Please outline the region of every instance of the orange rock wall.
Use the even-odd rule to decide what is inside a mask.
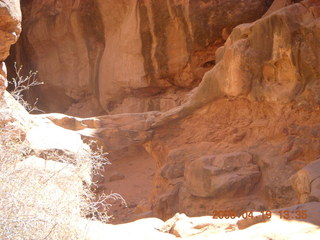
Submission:
[[[80,132],[85,137],[99,139],[111,153],[135,145],[142,145],[156,162],[151,208],[154,214],[163,218],[171,217],[175,212],[184,212],[190,215],[209,215],[213,209],[246,210],[267,210],[291,205],[299,202],[289,178],[309,163],[320,157],[320,107],[320,67],[319,30],[320,6],[317,0],[293,1],[276,0],[266,14],[270,1],[74,1],[41,1],[38,5],[36,0],[23,4],[25,28],[20,41],[15,49],[16,59],[39,71],[39,78],[46,84],[33,93],[43,97],[41,101],[47,110],[64,112],[81,116],[107,113],[116,114],[84,119],[55,115],[47,116],[57,124]]]
[[[233,27],[239,24],[255,20],[265,13],[271,2],[258,0],[234,1],[235,0],[221,1],[216,0],[206,1],[199,0],[167,1],[133,0],[107,1],[100,0],[92,1],[75,1],[34,0],[22,2],[23,22],[23,30],[22,35],[12,54],[13,58],[27,69],[38,70],[38,80],[46,83],[34,91],[34,98],[38,97],[42,108],[50,112],[60,112],[80,116],[91,116],[103,113],[143,112],[153,110],[165,111],[180,104],[186,93],[200,82],[203,74],[215,65],[215,50],[221,46]]]

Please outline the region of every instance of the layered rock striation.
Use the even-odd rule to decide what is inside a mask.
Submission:
[[[23,22],[23,31],[21,37],[12,54],[14,60],[26,68],[38,71],[38,79],[45,84],[34,91],[34,98],[38,97],[44,110],[88,117],[106,113],[143,112],[157,110],[164,111],[181,104],[187,92],[199,84],[205,72],[215,65],[215,52],[224,42],[234,27],[241,23],[247,23],[257,19],[263,15],[271,3],[269,0],[229,1],[173,1],[152,1],[148,0],[120,1],[73,1],[33,0],[22,2]]]

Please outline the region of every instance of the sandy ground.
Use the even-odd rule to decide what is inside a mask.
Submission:
[[[118,193],[124,198],[128,206],[126,207],[118,201],[112,204],[114,205],[110,208],[109,214],[113,215],[113,217],[110,221],[110,223],[124,223],[139,218],[139,211],[136,207],[140,208],[148,202],[151,194],[152,184],[154,174],[155,164],[150,155],[142,148],[133,148],[135,149],[124,150],[119,154],[110,154],[109,158],[111,165],[106,166],[104,175],[105,179],[102,190],[105,194]]]

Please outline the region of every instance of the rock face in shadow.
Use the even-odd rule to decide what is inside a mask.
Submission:
[[[28,69],[38,70],[38,80],[46,83],[35,91],[34,97],[40,97],[43,108],[51,112],[62,112],[79,116],[94,116],[105,112],[110,113],[143,112],[153,110],[165,111],[180,104],[187,92],[199,84],[204,73],[215,65],[215,50],[222,45],[235,25],[253,21],[262,16],[272,1],[264,0],[234,1],[236,0],[220,1],[216,0],[206,1],[197,0],[193,1],[152,1],[148,0],[118,1],[89,0],[75,1],[32,0],[22,2],[23,20],[23,33],[12,54],[17,61]]]
[[[98,114],[100,110],[98,100],[93,97],[98,91],[98,75],[99,63],[104,47],[103,27],[97,6],[91,1],[56,1],[48,0],[43,1],[38,0],[34,1],[22,1],[21,5],[23,16],[23,32],[19,41],[14,50],[18,64],[22,65],[27,72],[31,69],[38,72],[38,80],[45,83],[41,88],[37,90],[37,97],[41,98],[43,103],[51,111],[65,111],[75,102],[79,102],[79,111],[83,110],[83,102],[87,102],[90,107],[85,111],[94,111]]]

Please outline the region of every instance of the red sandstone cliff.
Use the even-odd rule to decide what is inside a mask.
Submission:
[[[156,173],[154,179],[152,206],[153,211],[162,217],[168,217],[177,212],[185,212],[192,215],[209,214],[212,209],[226,208],[238,211],[245,209],[261,210],[287,206],[299,202],[289,179],[295,172],[319,157],[320,153],[319,124],[319,56],[318,35],[319,2],[310,0],[294,4],[277,1],[271,10],[262,18],[252,23],[243,24],[235,27],[224,45],[216,51],[214,67],[205,74],[199,86],[193,89],[182,104],[165,112],[148,112],[140,114],[107,115],[92,119],[78,119],[55,116],[49,117],[58,124],[75,129],[81,126],[83,135],[99,137],[110,152],[129,146],[142,144],[156,162]]]
[[[180,104],[185,94],[191,89],[199,84],[204,73],[215,65],[215,50],[222,45],[233,27],[241,23],[251,22],[262,16],[272,2],[268,0],[216,1],[175,1],[126,0],[116,1],[90,0],[74,1],[33,0],[31,1],[22,1],[23,23],[23,31],[20,39],[15,48],[15,59],[26,67],[37,70],[39,81],[46,83],[35,91],[35,97],[41,98],[42,107],[50,112],[64,112],[80,116],[92,116],[104,113],[142,112],[155,110],[165,111]]]
[[[319,239],[318,228],[308,223],[319,225],[320,177],[320,107],[320,45],[320,2],[316,0],[294,1],[276,0],[268,11],[258,20],[231,28],[239,23],[261,15],[266,11],[266,5],[254,0],[236,6],[230,1],[225,1],[221,12],[214,8],[216,1],[169,1],[165,3],[147,1],[113,2],[69,1],[27,1],[23,4],[26,28],[22,41],[14,48],[17,59],[29,67],[39,68],[41,80],[48,86],[35,92],[45,97],[41,100],[48,108],[81,113],[92,103],[91,115],[107,111],[111,113],[128,112],[123,114],[107,115],[89,118],[78,118],[56,114],[29,116],[4,90],[6,86],[6,70],[3,62],[20,33],[20,14],[18,1],[0,1],[0,110],[1,124],[6,124],[6,118],[24,124],[28,131],[20,136],[29,141],[36,153],[40,151],[56,150],[57,146],[68,151],[78,151],[74,143],[85,149],[78,133],[58,128],[49,121],[78,132],[85,139],[97,139],[115,157],[122,158],[126,164],[135,153],[142,163],[148,161],[142,147],[149,153],[155,163],[151,204],[152,213],[163,218],[171,217],[175,212],[184,212],[190,215],[210,215],[214,209],[241,211],[248,210],[266,210],[286,207],[299,203],[305,204],[282,209],[292,213],[303,209],[308,212],[304,223],[275,220],[250,227],[262,220],[216,221],[209,217],[191,219],[179,214],[164,224],[159,220],[149,223],[148,231],[143,231],[145,239],[176,239],[173,235],[161,233],[154,226],[181,238],[203,239],[227,235],[228,239],[256,239],[280,236],[286,239],[309,237],[313,239]],[[111,226],[90,222],[90,239],[103,239],[112,234],[141,239],[142,235],[135,230],[143,225],[144,221],[127,225]],[[100,13],[111,10],[115,11],[116,15],[104,15]],[[201,26],[209,21],[210,31],[206,31]],[[115,175],[118,179],[117,184],[121,184],[121,177]],[[237,12],[241,8],[249,12]],[[225,44],[216,50],[226,38]],[[228,19],[229,12],[234,19]],[[128,151],[125,157],[120,153]],[[249,228],[240,232],[235,230]]]
[[[47,116],[57,124],[78,131],[85,137],[99,139],[111,154],[133,146],[143,147],[152,157],[156,164],[151,205],[153,213],[164,218],[170,217],[176,212],[184,212],[191,215],[208,214],[214,209],[232,209],[238,211],[246,209],[262,210],[287,206],[312,199],[298,187],[300,180],[288,180],[292,175],[320,156],[319,116],[319,2],[315,0],[297,1],[283,1],[279,0],[265,13],[270,3],[262,1],[241,1],[236,4],[232,1],[169,1],[165,2],[137,1],[97,2],[81,1],[70,2],[30,1],[23,5],[25,29],[15,51],[17,60],[39,70],[39,78],[46,84],[36,92],[48,110],[90,115],[106,112],[116,114],[84,119],[54,115]],[[295,190],[303,196],[295,196]]]

